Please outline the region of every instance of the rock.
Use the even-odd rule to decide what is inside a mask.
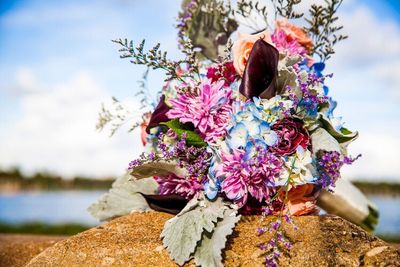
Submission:
[[[159,266],[176,266],[170,259],[159,237],[166,220],[171,219],[172,215],[156,212],[148,212],[146,213],[134,213],[117,219],[64,240],[47,249],[31,260],[27,266]],[[367,233],[360,228],[338,217],[330,216],[304,216],[294,218],[294,222],[300,228],[295,231],[291,225],[285,225],[287,235],[294,245],[292,249],[281,257],[280,266],[400,266],[400,251],[377,238]],[[227,248],[224,253],[225,266],[262,266],[263,261],[262,253],[256,246],[269,238],[266,234],[260,237],[256,235],[256,230],[260,223],[260,216],[243,216],[228,243]],[[189,262],[185,266],[194,266],[194,262]],[[273,218],[266,218],[266,223]]]
[[[366,266],[400,266],[399,253],[399,251],[394,250],[387,246],[379,246],[381,247],[376,247],[367,252],[364,257],[360,259],[362,264]]]
[[[60,236],[49,236],[31,235],[9,234],[0,234],[0,266],[11,266],[15,267],[24,266],[35,256],[40,253],[47,248],[54,245],[57,242],[67,237]]]

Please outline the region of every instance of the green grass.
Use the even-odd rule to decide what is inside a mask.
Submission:
[[[380,238],[385,241],[389,243],[395,243],[400,244],[400,234],[379,234],[381,235],[376,235]]]
[[[86,230],[91,227],[87,225],[78,224],[74,223],[58,224],[50,224],[39,222],[30,222],[32,223],[12,224],[4,223],[0,223],[0,233],[8,233],[29,234],[33,234],[56,235],[73,235],[81,232]]]

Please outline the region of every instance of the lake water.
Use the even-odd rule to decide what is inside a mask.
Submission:
[[[73,222],[91,225],[95,225],[99,222],[87,212],[87,207],[98,199],[105,191],[53,191],[49,192],[39,191],[37,192],[21,192],[13,194],[0,194],[0,222],[19,223],[37,221],[42,221],[50,223],[60,223]],[[400,197],[395,198],[380,196],[370,196],[370,199],[379,207],[380,215],[380,222],[376,230],[378,234],[386,233],[400,235]]]
[[[383,233],[400,235],[400,196],[395,197],[385,196],[386,197],[378,196],[369,196],[370,199],[378,206],[380,215],[379,219],[379,223],[377,227],[375,232],[379,234],[383,234]]]
[[[31,192],[20,192],[13,194],[0,194],[0,221],[10,223],[19,223],[36,221],[40,221],[50,223],[68,223],[72,222],[90,225],[94,225],[99,222],[87,212],[87,208],[99,198],[105,191],[33,191]]]

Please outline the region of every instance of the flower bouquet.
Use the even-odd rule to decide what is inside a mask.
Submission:
[[[307,26],[300,27],[288,21],[303,18],[293,10],[300,1],[274,1],[275,19],[271,22],[267,15],[267,8],[251,1],[238,1],[235,7],[222,1],[191,0],[185,2],[178,21],[179,45],[186,58],[176,61],[170,60],[158,45],[146,52],[144,48],[144,41],[137,47],[126,40],[120,39],[113,41],[121,45],[122,58],[131,58],[133,63],[166,71],[166,82],[154,111],[144,113],[143,120],[135,125],[142,129],[142,140],[147,152],[129,163],[129,177],[117,180],[112,189],[126,192],[115,198],[106,197],[90,209],[99,219],[107,219],[135,211],[159,210],[177,215],[166,223],[161,238],[172,259],[180,265],[193,258],[198,266],[218,266],[222,264],[221,253],[229,236],[242,215],[275,215],[276,221],[268,224],[261,222],[256,235],[261,235],[268,231],[273,233],[271,241],[260,244],[260,249],[265,250],[265,264],[272,266],[276,265],[283,250],[291,248],[292,244],[285,236],[282,225],[293,222],[291,217],[318,213],[317,198],[322,190],[334,191],[342,166],[353,163],[358,157],[347,156],[347,146],[359,135],[344,127],[340,118],[333,115],[337,103],[330,97],[326,80],[333,75],[324,73],[325,62],[334,52],[333,45],[347,37],[338,34],[342,27],[335,25],[335,13],[342,1],[328,0],[325,6],[311,5]],[[240,32],[232,37],[238,26],[252,20],[257,15],[266,25],[263,30],[251,34]],[[112,116],[103,110],[102,123],[110,121]],[[102,203],[109,206],[108,210],[99,208]]]

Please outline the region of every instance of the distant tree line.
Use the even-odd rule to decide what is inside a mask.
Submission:
[[[357,181],[353,181],[353,184],[359,188],[363,193],[373,195],[371,194],[378,195],[399,196],[400,194],[400,183],[392,182],[379,182],[363,181],[359,180]]]
[[[25,176],[18,167],[14,167],[6,170],[0,168],[0,190],[14,187],[15,188],[23,190],[60,190],[77,189],[86,190],[109,189],[114,179],[110,178],[99,179],[95,179],[87,177],[82,177],[78,176],[71,179],[66,179],[58,175],[56,175],[46,172],[37,172],[30,176]]]

